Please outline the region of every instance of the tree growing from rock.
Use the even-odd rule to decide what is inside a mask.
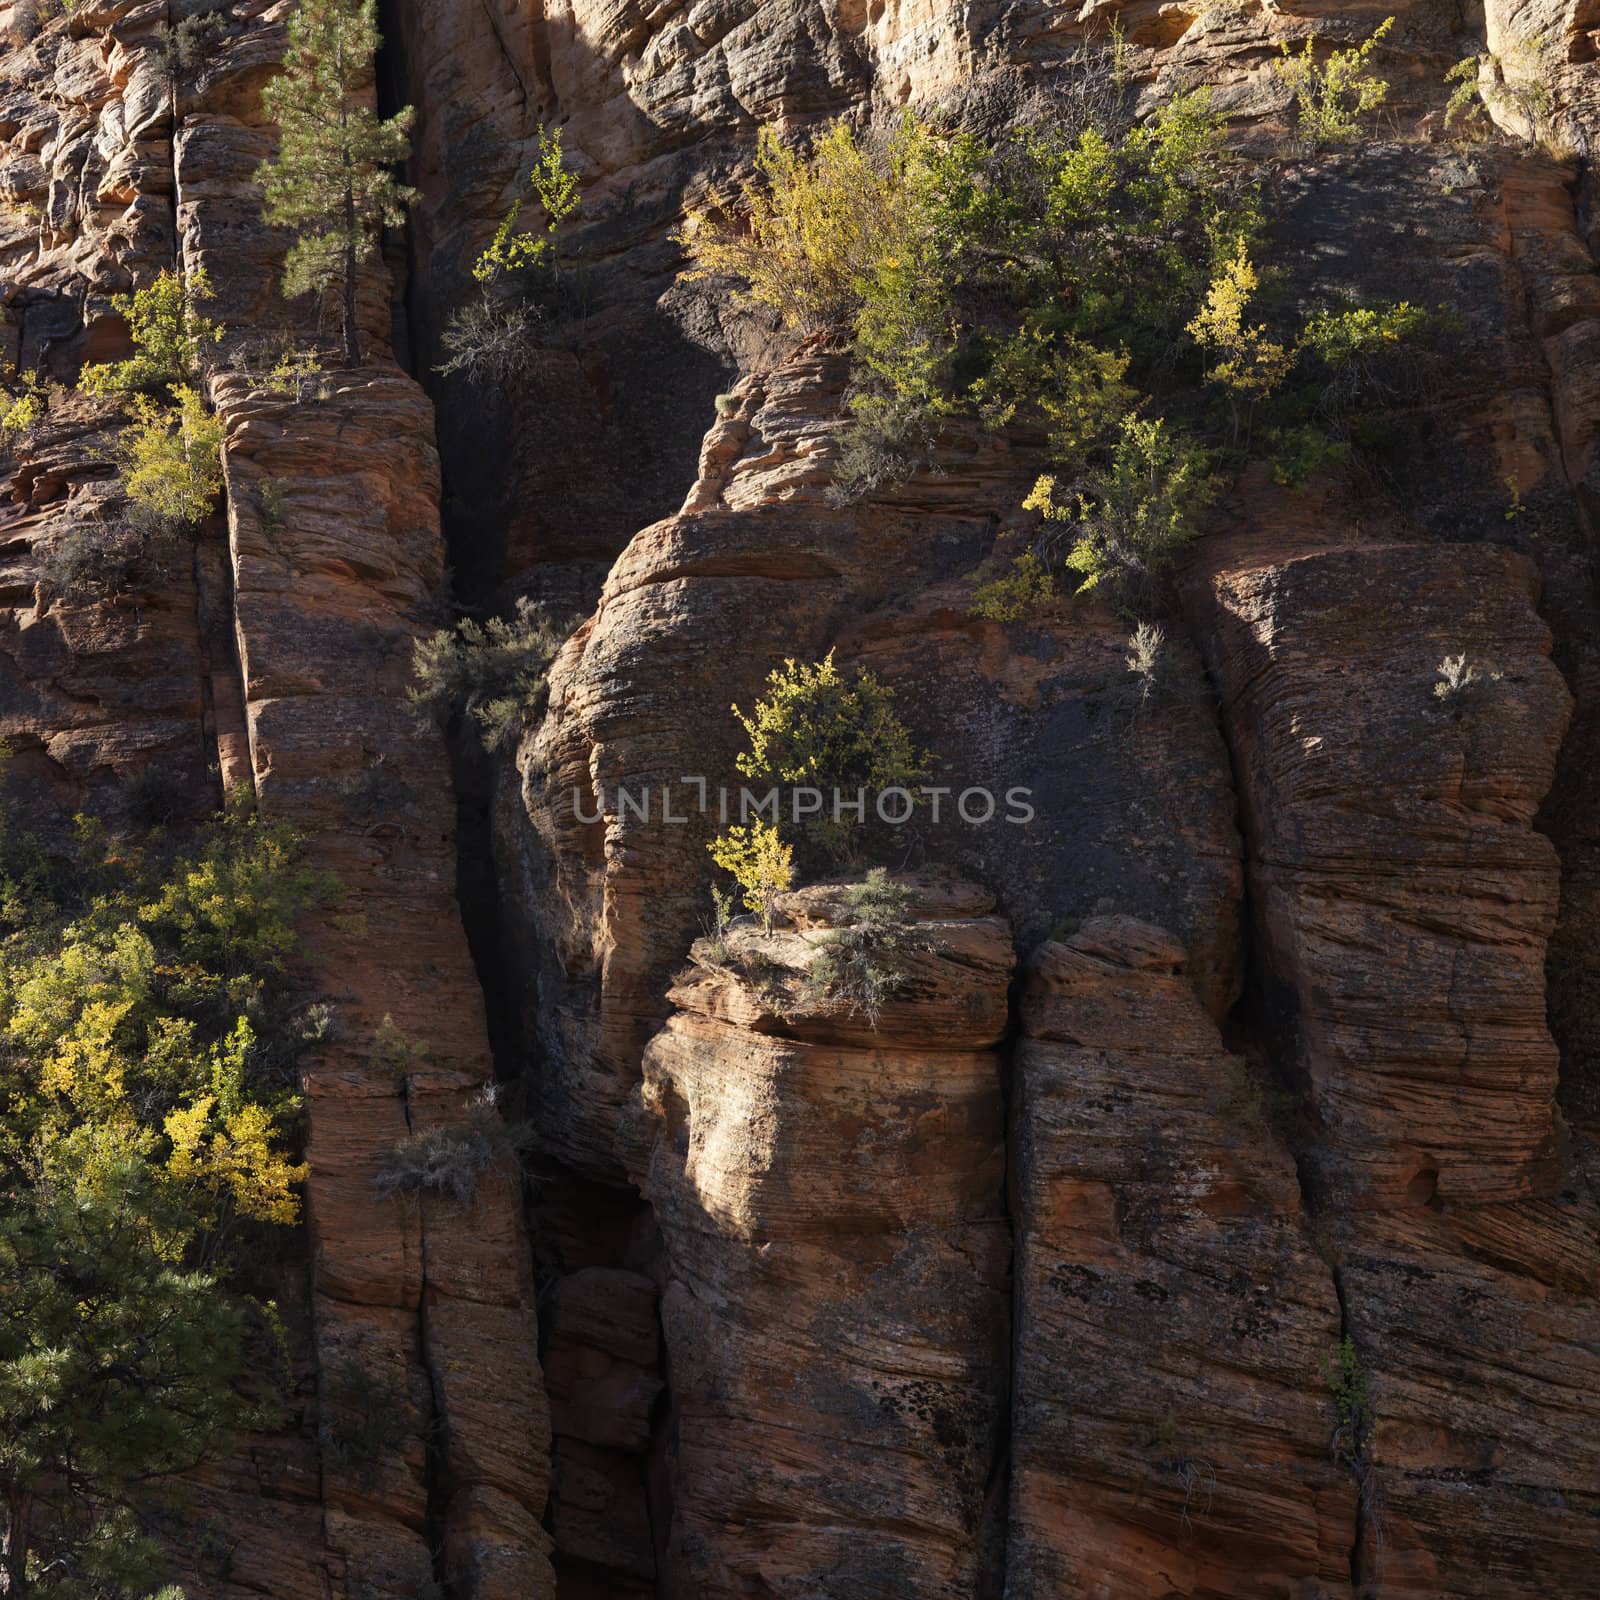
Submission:
[[[379,39],[375,0],[305,0],[290,22],[284,74],[267,86],[262,97],[268,113],[280,126],[280,149],[259,169],[266,193],[265,220],[299,233],[285,261],[283,288],[288,297],[340,287],[345,360],[352,368],[362,363],[356,298],[360,266],[374,254],[382,226],[398,226],[417,193],[401,184],[393,170],[409,156],[413,107],[384,120],[367,101]]]

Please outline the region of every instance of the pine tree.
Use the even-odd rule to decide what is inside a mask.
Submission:
[[[376,20],[376,0],[304,0],[290,22],[284,74],[265,88],[263,104],[280,129],[280,151],[259,169],[266,192],[266,220],[300,233],[286,260],[283,287],[289,298],[341,284],[346,364],[357,367],[361,360],[356,301],[359,266],[373,254],[382,226],[398,226],[417,193],[399,184],[393,169],[409,157],[413,107],[385,120],[363,100],[380,40]]]

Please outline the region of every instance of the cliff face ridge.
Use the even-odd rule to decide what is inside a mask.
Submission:
[[[226,0],[202,63],[175,74],[163,30],[206,8],[178,0],[84,0],[23,42],[25,3],[0,8],[0,279],[9,362],[60,381],[129,347],[110,298],[168,267],[208,268],[227,335],[207,392],[226,428],[226,506],[187,550],[106,600],[65,593],[49,576],[63,546],[118,511],[115,408],[66,394],[0,464],[0,721],[17,792],[40,817],[198,817],[239,787],[302,831],[342,898],[304,937],[305,979],[339,1021],[307,1067],[306,1223],[282,1275],[298,1387],[290,1423],[196,1475],[195,1523],[227,1528],[188,1563],[188,1600],[733,1597],[1562,1597],[1588,1594],[1600,1513],[1600,1074],[1597,510],[1600,308],[1587,140],[1600,137],[1599,21],[1582,6],[1407,7],[1391,42],[1392,123],[1360,150],[1297,164],[1274,225],[1296,289],[1448,303],[1471,328],[1470,352],[1405,427],[1408,472],[1369,491],[1235,483],[1179,577],[1160,691],[1128,701],[1127,624],[1110,606],[1064,597],[1010,627],[972,616],[969,582],[1039,470],[1038,441],[956,420],[928,473],[850,507],[832,500],[849,355],[825,337],[796,347],[679,269],[682,215],[748,171],[756,130],[925,107],[999,127],[1093,30],[1117,20],[1144,108],[1202,79],[1264,158],[1287,109],[1269,63],[1282,39],[1363,37],[1387,12],[834,0],[547,0],[542,6],[386,0],[379,97],[417,104],[415,216],[362,286],[369,362],[300,401],[264,393],[229,356],[315,321],[275,289],[285,240],[261,226],[254,167],[273,144],[259,92],[282,56],[288,0]],[[950,786],[1026,787],[1029,825],[926,818],[898,871],[927,942],[874,1026],[806,984],[845,885],[786,896],[777,930],[703,937],[712,815],[665,813],[734,778],[737,723],[777,661],[826,655],[878,675]],[[493,395],[438,374],[443,324],[525,174],[541,125],[558,125],[584,188],[573,270],[533,378]],[[577,620],[551,669],[548,710],[503,754],[419,730],[406,705],[412,641],[439,625],[446,578],[479,611],[524,595]],[[495,1081],[533,1126],[528,1174],[497,1166],[471,1203],[384,1198],[372,1181],[399,1139],[475,1116]],[[1551,52],[1546,148],[1445,143],[1443,71],[1476,49],[1513,76],[1524,40]],[[339,1447],[374,1383],[401,1442],[370,1462]],[[1439,661],[1460,653],[1486,673],[1470,702],[1433,694]],[[422,1048],[399,1077],[375,1044],[389,1026]],[[1341,1352],[1357,1363],[1371,1427],[1352,1427]]]

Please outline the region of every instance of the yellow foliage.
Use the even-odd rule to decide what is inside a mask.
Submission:
[[[291,1225],[298,1220],[298,1201],[293,1188],[307,1178],[309,1167],[292,1163],[276,1146],[273,1119],[266,1107],[248,1101],[227,1115],[217,1114],[217,1096],[206,1093],[189,1106],[170,1113],[164,1127],[171,1147],[166,1166],[167,1176],[180,1185],[204,1190],[219,1202],[229,1199],[239,1215],[263,1222]]]
[[[748,827],[735,826],[713,841],[708,847],[717,865],[730,873],[744,890],[744,902],[748,909],[761,915],[766,933],[772,932],[776,897],[793,886],[793,852],[782,840],[775,826],[759,821]]]
[[[1333,51],[1320,66],[1313,58],[1314,41],[1307,39],[1301,52],[1293,52],[1287,40],[1280,45],[1280,58],[1272,64],[1277,77],[1295,94],[1301,134],[1312,148],[1352,141],[1358,134],[1360,117],[1379,106],[1387,97],[1388,83],[1371,72],[1367,62],[1379,42],[1390,32],[1396,19],[1392,16],[1383,21],[1369,38],[1355,48]]]
[[[189,527],[205,520],[223,486],[220,452],[224,435],[221,421],[207,410],[197,391],[181,385],[174,390],[176,406],[164,407],[141,395],[132,402],[133,422],[117,448],[125,490],[132,504],[169,527]]]
[[[1211,284],[1203,307],[1186,327],[1191,337],[1216,357],[1206,373],[1208,379],[1248,402],[1267,397],[1283,382],[1294,364],[1294,353],[1266,337],[1265,325],[1248,325],[1244,318],[1250,300],[1258,286],[1258,278],[1244,241]]]
[[[745,187],[740,197],[743,227],[702,212],[692,213],[678,240],[693,256],[696,276],[726,274],[747,280],[750,298],[777,311],[785,327],[804,332],[852,318],[879,280],[917,269],[925,254],[926,179],[933,146],[925,128],[908,114],[885,151],[861,145],[843,121],[830,126],[815,142],[808,156],[786,148],[774,127],[761,129],[756,160],[757,181]]]

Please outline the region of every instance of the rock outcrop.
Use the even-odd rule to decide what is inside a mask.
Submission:
[[[335,1404],[342,1369],[392,1368],[391,1406],[421,1392],[404,1476],[380,1468],[375,1494],[373,1463],[323,1464],[330,1546],[386,1594],[432,1578],[429,1521],[443,1525],[443,1570],[486,1599],[553,1592],[541,1522],[548,1490],[548,1407],[539,1377],[530,1256],[522,1227],[520,1184],[504,1170],[490,1177],[468,1210],[443,1197],[383,1198],[373,1185],[391,1148],[410,1133],[467,1123],[491,1073],[482,1001],[455,903],[454,811],[439,744],[419,734],[405,700],[411,639],[443,572],[431,409],[415,383],[396,372],[376,369],[329,380],[327,399],[304,405],[254,392],[244,378],[219,381],[216,400],[227,427],[235,615],[246,694],[252,778],[265,810],[304,831],[312,860],[336,875],[345,899],[308,938],[305,960],[338,1004],[339,1041],[306,1073],[315,1325],[325,1387]],[[378,1043],[386,1027],[413,1046],[398,1075]],[[424,1479],[422,1445],[438,1429],[436,1479]]]
[[[1016,525],[1040,441],[953,423],[933,471],[851,507],[829,500],[850,363],[825,337],[792,351],[717,286],[679,282],[674,229],[747,172],[758,126],[876,125],[911,104],[996,132],[1113,20],[1141,113],[1203,80],[1254,156],[1277,157],[1290,97],[1270,64],[1281,42],[1359,40],[1387,9],[828,0],[565,0],[541,7],[392,0],[374,95],[418,104],[413,226],[364,277],[360,315],[371,362],[293,400],[251,384],[262,343],[316,340],[317,307],[285,304],[253,174],[272,144],[259,93],[281,59],[290,0],[0,3],[0,359],[58,385],[130,348],[112,299],[172,266],[209,269],[227,335],[206,389],[227,426],[227,509],[186,545],[142,554],[106,593],[63,580],[124,509],[111,464],[118,408],[54,388],[42,423],[0,443],[0,721],[13,793],[50,827],[88,810],[118,827],[190,821],[242,786],[301,830],[343,894],[306,934],[307,978],[340,1020],[308,1071],[308,1226],[280,1267],[298,1389],[290,1423],[197,1475],[190,1600],[645,1599],[649,1596],[1244,1597],[1573,1600],[1592,1591],[1599,1474],[1600,880],[1600,625],[1594,603],[1600,484],[1600,295],[1589,149],[1600,133],[1595,6],[1488,0],[1481,39],[1441,5],[1404,8],[1379,57],[1391,86],[1382,136],[1283,170],[1273,221],[1288,299],[1447,302],[1463,324],[1449,358],[1382,415],[1363,493],[1233,483],[1182,582],[1158,682],[1130,686],[1126,618],[1065,598],[1009,628],[972,617],[970,573]],[[931,943],[873,1025],[804,983],[842,904],[837,885],[788,896],[781,931],[694,943],[737,723],[777,662],[828,653],[880,676],[949,792],[892,841]],[[548,714],[498,766],[415,726],[404,705],[411,641],[437,623],[447,565],[475,609],[526,593],[580,619],[552,670]],[[446,321],[553,125],[584,186],[535,373],[511,394],[439,376]],[[477,1117],[497,1065],[527,1102],[538,1150],[530,1194],[503,1161],[471,1203],[380,1197],[371,1182],[400,1138]],[[1478,52],[1492,118],[1542,151],[1444,142],[1444,71]],[[1373,1423],[1354,1425],[1328,1371],[1341,1347],[1357,1365]],[[999,806],[975,825],[955,802],[980,788]],[[1446,656],[1478,678],[1439,697]]]
[[[1582,1487],[1594,1475],[1595,1329],[1594,1199],[1574,1167],[1555,1100],[1558,1058],[1544,1021],[1544,957],[1557,910],[1557,857],[1530,825],[1551,780],[1571,700],[1549,657],[1531,564],[1504,550],[1374,542],[1264,559],[1258,549],[1213,548],[1197,600],[1242,772],[1247,859],[1280,1068],[1296,1083],[1306,1114],[1300,1148],[1376,1424],[1355,1468],[1363,1499],[1355,1571],[1385,1596],[1581,1593],[1594,1521]],[[1445,653],[1478,666],[1476,682],[1436,695]]]
[[[723,949],[701,940],[672,996],[678,1010],[645,1051],[645,1081],[623,1136],[630,1169],[656,1212],[664,1240],[662,1319],[671,1377],[672,1516],[663,1593],[715,1597],[769,1591],[850,1599],[894,1593],[960,1598],[987,1591],[997,1576],[1006,1366],[1009,1239],[1004,1210],[1004,1119],[998,1050],[1013,959],[1008,927],[969,886],[921,879],[912,909],[927,946],[908,958],[876,1024],[805,983],[832,917],[812,898],[805,928],[771,934],[736,924]]]

